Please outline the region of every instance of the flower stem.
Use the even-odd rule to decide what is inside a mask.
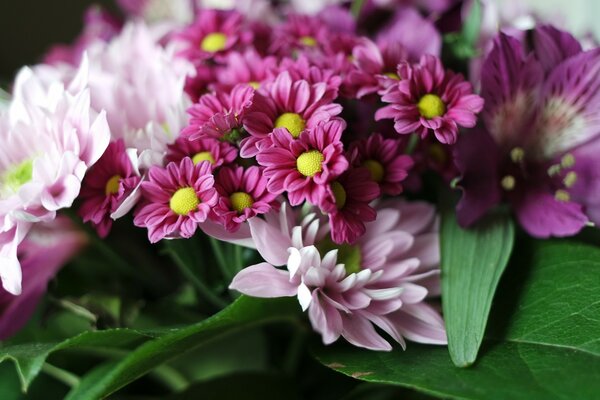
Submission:
[[[359,16],[361,11],[364,4],[364,0],[353,0],[352,4],[351,5],[351,12],[354,17],[358,19]]]
[[[232,278],[225,255],[223,252],[220,242],[216,239],[212,237],[209,237],[209,240],[217,261],[218,266],[224,278],[229,281]]]
[[[70,372],[52,365],[46,362],[42,366],[42,371],[59,381],[72,388],[78,385],[81,379],[76,375]]]

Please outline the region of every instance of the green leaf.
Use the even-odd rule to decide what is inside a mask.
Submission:
[[[449,351],[454,364],[460,367],[471,365],[475,360],[482,342],[490,308],[497,285],[510,257],[514,240],[514,229],[512,221],[508,213],[500,212],[490,216],[468,230],[463,229],[458,225],[454,211],[447,210],[442,216],[441,234],[442,302],[446,325]]]
[[[48,356],[57,351],[72,348],[104,348],[108,347],[112,348],[129,346],[135,344],[139,344],[139,342],[157,336],[157,332],[143,331],[127,329],[113,329],[115,330],[95,331],[91,331],[85,332],[61,342],[19,344],[0,347],[0,363],[11,359],[15,364],[21,385],[22,391],[25,392],[35,377],[39,374],[42,367]]]
[[[471,5],[471,9],[464,23],[463,28],[461,33],[462,39],[466,44],[472,48],[475,48],[479,39],[480,31],[481,29],[482,11],[480,0],[474,0]]]
[[[499,288],[500,298],[490,317],[490,324],[479,360],[471,368],[458,369],[453,366],[445,348],[409,343],[406,353],[398,349],[389,353],[377,353],[346,347],[318,348],[316,352],[320,362],[343,373],[365,381],[389,383],[412,388],[443,398],[496,400],[500,399],[596,399],[600,389],[600,281],[600,250],[594,247],[566,242],[535,242],[529,246],[523,246],[515,254],[520,256],[511,265]]]
[[[275,321],[295,319],[298,312],[297,301],[286,298],[282,299],[259,299],[242,296],[228,307],[212,317],[193,325],[186,327],[143,344],[118,363],[102,374],[92,371],[93,379],[87,376],[82,377],[81,384],[70,393],[67,399],[92,399],[105,397],[163,364],[187,352],[191,351],[224,335],[257,325]]]

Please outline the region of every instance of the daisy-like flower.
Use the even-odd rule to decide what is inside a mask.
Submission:
[[[330,31],[319,17],[295,14],[290,14],[283,23],[275,28],[273,35],[273,41],[271,47],[271,52],[286,56],[292,55],[294,50],[313,51],[319,51],[322,44],[327,42]]]
[[[302,55],[295,59],[286,57],[282,59],[278,66],[278,70],[280,73],[286,71],[290,74],[293,81],[304,80],[310,84],[325,83],[330,92],[323,97],[334,99],[337,98],[339,88],[341,85],[343,80],[334,70],[314,65],[306,56]]]
[[[341,113],[342,107],[338,104],[333,103],[332,92],[325,83],[311,84],[304,80],[294,81],[288,72],[282,72],[274,81],[255,93],[252,104],[248,109],[243,121],[244,127],[250,135],[241,141],[241,156],[246,158],[253,157],[262,149],[271,146],[272,142],[271,136],[275,129],[280,128],[286,130],[292,139],[296,139],[304,132],[312,130],[320,123],[326,122]]]
[[[237,158],[238,152],[236,148],[228,143],[211,138],[192,140],[185,136],[180,136],[173,145],[169,145],[166,157],[166,162],[180,162],[183,158],[188,157],[196,164],[207,160],[211,165],[212,169],[231,163]]]
[[[458,136],[458,126],[467,127],[473,127],[476,123],[476,115],[483,107],[483,99],[477,95],[473,94],[472,86],[459,74],[455,74],[451,71],[445,71],[441,62],[437,57],[430,55],[423,55],[418,65],[412,65],[403,62],[398,66],[397,75],[401,78],[396,84],[389,87],[382,97],[382,101],[391,104],[378,110],[375,116],[376,120],[387,119],[393,119],[395,130],[399,133],[403,134],[418,133],[423,139],[432,131],[439,142],[445,144],[454,144]]]
[[[462,174],[460,185],[464,192],[463,197],[457,208],[459,222],[466,227],[474,222],[500,201],[505,200],[511,204],[519,222],[528,233],[536,237],[567,236],[575,234],[589,223],[589,216],[598,216],[598,195],[597,182],[598,160],[596,151],[600,142],[600,124],[597,110],[600,103],[600,49],[585,51],[573,36],[549,26],[539,26],[532,32],[533,48],[527,53],[520,41],[503,33],[498,36],[482,70],[482,94],[487,102],[484,111],[485,129],[476,130],[459,141],[457,148],[457,164]]]
[[[245,28],[244,16],[236,11],[228,11],[205,9],[199,12],[194,22],[175,36],[174,40],[179,43],[180,47],[179,55],[193,62],[197,62],[213,58],[216,55],[220,55],[232,49],[234,46],[248,44],[252,42],[252,32]]]
[[[286,129],[276,129],[273,135],[273,143],[272,147],[262,150],[257,156],[258,163],[265,167],[264,176],[268,178],[267,187],[270,193],[280,194],[286,191],[291,205],[298,205],[307,200],[315,205],[320,204],[322,199],[326,192],[327,184],[340,175],[347,169],[349,164],[343,153],[343,145],[340,140],[342,133],[346,126],[343,120],[335,119],[319,125],[313,130],[302,133],[298,139],[294,139]]]
[[[188,113],[190,116],[189,124],[182,130],[181,134],[187,137],[191,140],[196,140],[202,138],[211,138],[237,141],[241,135],[240,131],[242,127],[242,119],[253,101],[254,93],[254,89],[250,85],[244,84],[237,84],[230,92],[221,90],[214,93],[206,94],[200,97],[199,101],[188,109]]]
[[[237,231],[242,223],[255,216],[260,214],[264,214],[268,212],[277,205],[276,199],[277,195],[270,193],[267,189],[267,180],[263,175],[260,167],[252,166],[246,169],[242,167],[225,167],[218,172],[215,186],[220,197],[218,202],[213,211],[217,218],[224,226],[228,231],[233,232]]]
[[[214,178],[211,172],[211,164],[203,161],[195,166],[191,158],[185,158],[179,163],[169,163],[166,168],[152,167],[149,171],[149,180],[142,183],[143,200],[135,214],[134,224],[139,227],[146,227],[148,231],[148,236],[151,243],[155,243],[164,238],[189,238],[195,233],[199,223],[204,222],[207,218],[210,211],[217,203],[218,195],[214,185]]]
[[[390,351],[393,347],[374,328],[379,328],[405,348],[404,338],[421,343],[447,344],[443,320],[436,309],[424,301],[429,297],[439,295],[439,244],[436,217],[433,207],[425,203],[406,203],[397,201],[379,209],[377,220],[368,224],[366,234],[353,245],[336,246],[324,240],[302,247],[288,246],[289,257],[279,264],[263,263],[244,268],[235,278],[229,287],[254,297],[297,297],[303,310],[307,310],[313,328],[320,333],[325,344],[333,343],[341,336],[354,345],[380,351]],[[271,237],[257,241],[257,248],[261,254],[273,255],[274,247],[286,244],[273,229]],[[294,229],[298,236],[308,235],[307,242],[312,242],[319,228],[318,220],[313,220],[310,230],[299,226]],[[284,264],[288,270],[275,268]]]
[[[241,83],[249,85],[257,89],[267,81],[273,79],[277,68],[277,59],[272,56],[261,57],[254,49],[248,49],[242,53],[238,52],[231,52],[223,59],[224,65],[217,67],[216,79],[218,83],[217,89],[231,90],[234,86]]]
[[[66,89],[61,82],[45,82],[30,69],[25,68],[20,71],[15,82],[13,98],[5,113],[0,111],[0,197],[0,275],[5,290],[13,294],[19,294],[21,290],[21,272],[17,252],[18,244],[23,240],[34,222],[54,220],[57,210],[70,207],[80,191],[83,178],[87,171],[102,155],[109,143],[110,133],[104,112],[96,115],[90,107],[90,95],[86,86],[87,64],[85,59],[78,73]]]
[[[137,189],[141,181],[140,173],[137,169],[137,157],[132,157],[126,150],[122,139],[109,144],[108,148],[96,164],[91,168],[89,173],[84,180],[80,196],[82,202],[79,212],[85,222],[91,222],[96,229],[100,237],[106,237],[110,231],[114,217],[119,217],[129,212],[139,198],[139,193]]]
[[[370,171],[372,180],[379,184],[382,193],[394,196],[402,193],[402,187],[401,183],[407,176],[409,171],[413,165],[413,161],[411,157],[404,154],[404,146],[402,141],[398,139],[385,139],[380,133],[374,133],[366,139],[359,140],[352,143],[348,151],[350,160],[353,165],[365,167]]]
[[[327,193],[320,205],[321,209],[329,215],[329,221],[331,229],[331,238],[336,243],[353,243],[366,232],[365,222],[375,221],[376,212],[369,204],[381,195],[378,184],[372,179],[372,175],[367,168],[360,167],[349,169],[337,179],[331,183],[327,189]]]

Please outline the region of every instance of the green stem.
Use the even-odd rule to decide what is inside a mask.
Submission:
[[[70,372],[52,365],[46,362],[42,366],[41,370],[50,376],[72,388],[78,385],[81,379],[76,375]]]
[[[71,312],[76,315],[86,320],[92,324],[97,324],[97,316],[85,308],[79,305],[67,300],[63,299],[57,299],[50,296],[49,300],[54,303],[66,310]]]
[[[412,133],[410,137],[406,149],[406,154],[411,155],[415,150],[419,142],[419,137],[416,133]]]
[[[228,281],[232,278],[230,270],[229,270],[227,261],[225,256],[222,250],[220,242],[216,239],[212,237],[209,237],[209,240],[217,261],[218,266],[224,278]]]
[[[364,4],[364,0],[353,0],[352,4],[351,5],[351,12],[353,16],[354,16],[357,20],[359,16],[361,11]]]
[[[243,256],[243,248],[240,246],[235,246],[234,253],[235,260],[234,265],[235,270],[234,273],[236,274],[244,267]]]
[[[180,372],[173,368],[167,365],[161,365],[155,369],[150,373],[155,379],[159,381],[165,386],[174,392],[178,392],[184,389],[189,386],[189,382]]]
[[[192,284],[200,294],[214,306],[220,309],[225,308],[228,304],[214,293],[210,288],[195,275],[193,271],[190,270],[186,264],[176,252],[171,250],[166,251],[172,258],[182,273]]]

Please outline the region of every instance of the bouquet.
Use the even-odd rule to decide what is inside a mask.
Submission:
[[[0,109],[0,362],[2,398],[133,399],[241,398],[384,399],[399,398],[514,399],[597,398],[600,388],[600,236],[594,225],[600,221],[600,49],[591,36],[573,34],[532,10],[486,1],[272,1],[120,0],[118,13],[92,7],[85,14],[83,31],[72,44],[52,46],[39,64],[22,68],[3,94]]]

